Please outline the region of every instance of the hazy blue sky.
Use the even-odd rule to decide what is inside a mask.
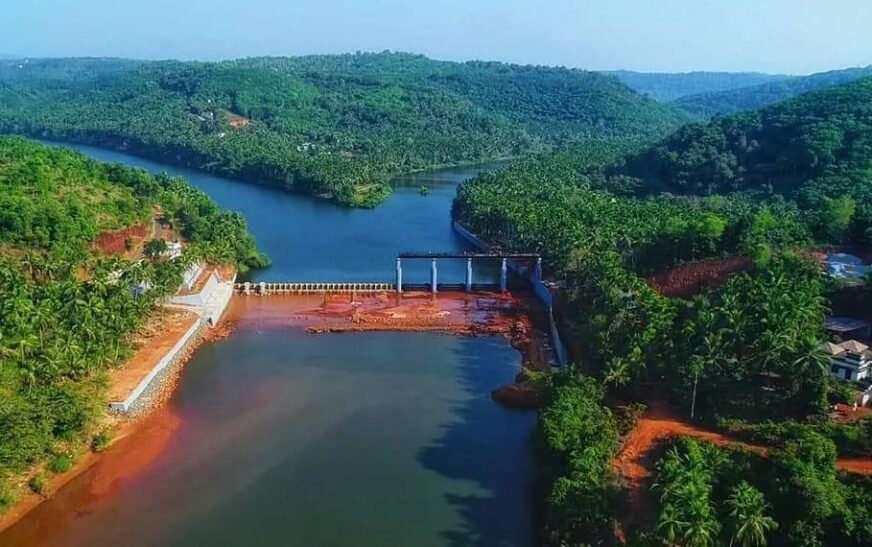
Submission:
[[[336,0],[3,0],[0,9],[0,53],[37,56],[118,56],[142,58],[219,59],[257,55],[284,55],[391,50],[416,52],[447,60],[487,59],[524,63],[574,66],[593,69],[623,68],[649,71],[734,70],[803,73],[872,63],[872,0]]]

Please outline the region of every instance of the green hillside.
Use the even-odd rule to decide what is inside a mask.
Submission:
[[[642,97],[611,77],[577,70],[480,62],[459,63],[439,62],[416,55],[387,53],[289,58],[258,58],[218,63],[142,62],[107,59],[38,60],[27,63],[0,63],[0,131],[95,144],[234,177],[257,180],[323,196],[348,205],[375,205],[389,193],[388,175],[435,167],[511,157],[588,138],[633,135],[650,138],[664,135],[689,119],[680,109]]]
[[[244,268],[265,263],[240,216],[220,210],[205,194],[188,186],[183,180],[165,176],[153,177],[143,171],[97,162],[68,150],[51,148],[16,137],[0,137],[0,512],[10,504],[22,484],[14,480],[36,463],[48,462],[48,469],[65,470],[75,449],[87,443],[105,406],[105,373],[124,362],[131,352],[131,339],[166,296],[176,291],[188,263],[196,256]],[[159,206],[190,243],[180,261],[146,260],[135,264],[118,257],[107,258],[94,250],[92,244],[99,233],[139,225],[151,226],[154,208]],[[130,283],[144,281],[151,287],[138,298],[131,294]]]
[[[786,80],[790,76],[749,72],[707,72],[665,73],[651,73],[620,70],[603,72],[604,74],[613,75],[632,89],[661,101],[672,101],[685,96],[726,91]]]
[[[710,92],[682,97],[672,103],[694,115],[707,117],[759,109],[791,98],[800,94],[866,77],[872,76],[872,66],[868,66],[820,73],[799,77],[791,77],[778,81],[718,92]]]
[[[851,172],[868,169],[872,160],[872,77],[862,80],[802,95],[789,101],[760,110],[716,119],[707,123],[689,124],[627,162],[627,171],[641,176],[665,190],[680,193],[706,194],[740,190],[769,190],[782,193],[792,192],[809,181],[828,174]]]
[[[821,344],[837,340],[826,333],[823,322],[837,296],[867,310],[872,293],[872,278],[863,286],[847,287],[823,275],[821,266],[805,252],[826,243],[872,243],[872,78],[804,95],[765,110],[688,126],[653,147],[609,142],[587,143],[520,161],[501,171],[483,174],[460,185],[453,216],[489,242],[504,248],[542,253],[546,273],[560,286],[562,337],[573,351],[576,364],[548,377],[530,377],[542,397],[536,439],[541,485],[537,491],[544,543],[552,545],[609,544],[617,527],[640,544],[738,545],[734,509],[746,497],[756,509],[758,545],[870,545],[872,533],[868,523],[872,481],[836,471],[836,457],[867,457],[872,443],[872,418],[845,425],[827,417],[834,402],[851,404],[859,385],[835,379]],[[688,423],[686,431],[721,432],[769,449],[766,457],[744,449],[682,440],[656,452],[652,486],[627,486],[620,440],[646,405],[651,405],[649,426],[660,429],[668,414]],[[665,295],[651,277],[664,271],[680,274],[669,278],[677,287],[705,281],[685,295]],[[651,514],[625,519],[627,509],[641,494],[651,506]]]

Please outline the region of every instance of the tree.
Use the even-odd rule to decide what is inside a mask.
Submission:
[[[730,511],[729,515],[732,528],[731,545],[735,540],[743,547],[761,547],[767,545],[767,534],[775,530],[778,526],[774,519],[765,514],[769,509],[769,505],[761,492],[743,480],[732,489],[726,504]]]
[[[168,245],[164,239],[160,238],[161,239],[153,239],[147,242],[144,247],[144,252],[147,257],[154,259],[166,253],[168,249]]]
[[[849,197],[843,197],[829,198],[825,197],[820,211],[819,228],[823,240],[838,243],[843,241],[849,229],[857,208],[855,200]]]

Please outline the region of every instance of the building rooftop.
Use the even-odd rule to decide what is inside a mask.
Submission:
[[[838,333],[849,332],[866,329],[870,328],[870,322],[844,317],[833,317],[828,317],[826,320],[825,328],[830,331]]]
[[[822,345],[822,350],[829,355],[835,356],[840,355],[846,351],[841,347],[839,345],[828,342]]]
[[[855,340],[849,340],[839,344],[838,346],[851,353],[861,354],[868,350],[869,346]]]

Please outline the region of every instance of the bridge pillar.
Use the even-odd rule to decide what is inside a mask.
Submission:
[[[536,259],[535,274],[535,280],[538,281],[542,281],[543,277],[542,258],[540,257]]]
[[[259,285],[259,294],[264,295],[267,293],[266,284],[265,282],[260,282]]]
[[[397,258],[396,265],[396,292],[400,295],[403,291],[402,284],[403,286],[403,277],[402,262],[400,258]]]
[[[251,292],[251,283],[249,282],[244,282],[243,285],[243,293],[248,296]]]
[[[435,294],[437,291],[438,278],[437,267],[437,260],[434,258],[431,263],[431,292]]]
[[[503,258],[501,263],[500,278],[500,289],[503,293],[507,291],[507,259]]]
[[[472,291],[473,277],[473,273],[472,258],[467,258],[466,279],[466,289],[467,293]]]

